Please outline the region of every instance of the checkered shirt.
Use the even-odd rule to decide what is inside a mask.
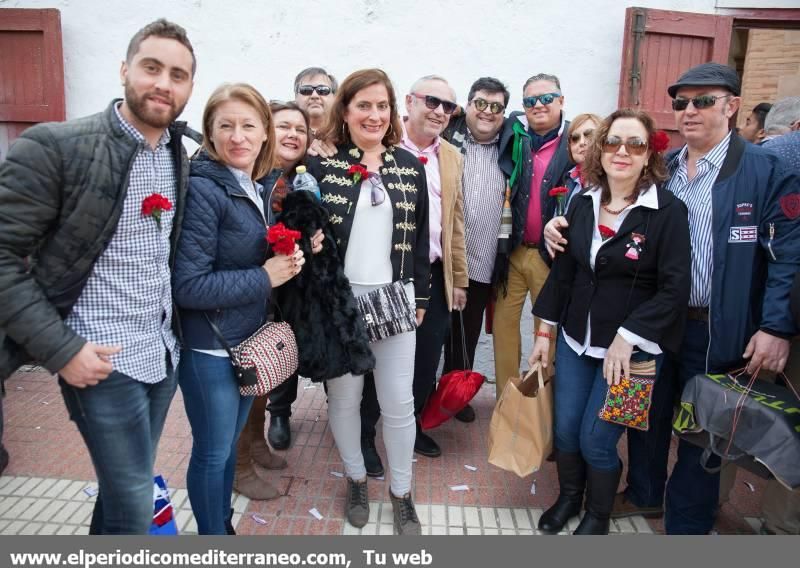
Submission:
[[[108,246],[98,259],[82,293],[66,321],[67,325],[86,340],[97,344],[122,346],[121,352],[111,358],[114,369],[144,383],[156,383],[166,378],[166,358],[168,350],[173,368],[177,367],[179,355],[177,341],[172,331],[172,299],[169,261],[170,242],[177,192],[175,165],[169,148],[170,134],[166,129],[154,151],[141,133],[123,118],[116,107],[116,115],[124,131],[140,144],[129,175],[128,187],[117,229]],[[157,192],[174,204],[172,210],[162,212],[159,229],[154,218],[144,216],[141,211],[143,199]]]

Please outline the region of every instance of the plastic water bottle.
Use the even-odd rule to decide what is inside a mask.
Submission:
[[[293,184],[293,189],[296,191],[309,191],[319,200],[321,196],[320,190],[316,179],[311,174],[307,172],[306,167],[301,165],[296,167],[296,175]]]

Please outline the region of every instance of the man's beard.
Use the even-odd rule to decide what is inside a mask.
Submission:
[[[138,96],[128,81],[125,82],[125,101],[132,114],[142,123],[154,128],[165,129],[179,116],[186,106],[186,103],[179,108],[175,107],[174,99],[170,98],[170,106],[171,112],[164,114],[154,112],[148,109],[147,102],[148,97],[154,93],[146,93],[142,96]]]

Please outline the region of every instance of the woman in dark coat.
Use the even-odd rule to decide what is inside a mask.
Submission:
[[[583,171],[589,190],[572,200],[567,215],[571,234],[566,252],[557,256],[547,280],[532,312],[541,320],[529,362],[546,366],[555,323],[559,328],[556,358],[554,434],[560,490],[557,502],[540,517],[539,530],[552,533],[561,531],[569,518],[579,513],[586,493],[586,513],[574,534],[608,534],[610,514],[621,471],[616,445],[625,427],[598,417],[609,389],[618,389],[621,380],[630,376],[630,362],[654,360],[657,378],[664,350],[678,351],[690,290],[690,249],[687,209],[683,203],[657,184],[667,178],[662,153],[666,148],[663,133],[655,133],[653,119],[643,111],[618,110],[605,119],[595,135]]]

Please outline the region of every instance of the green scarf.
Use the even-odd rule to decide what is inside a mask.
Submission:
[[[527,133],[527,129],[518,121],[513,123],[512,129],[514,133],[514,140],[512,148],[512,160],[514,167],[509,182],[509,187],[513,188],[516,180],[522,167],[522,155],[523,147],[522,138],[526,137],[530,139],[530,135]]]

